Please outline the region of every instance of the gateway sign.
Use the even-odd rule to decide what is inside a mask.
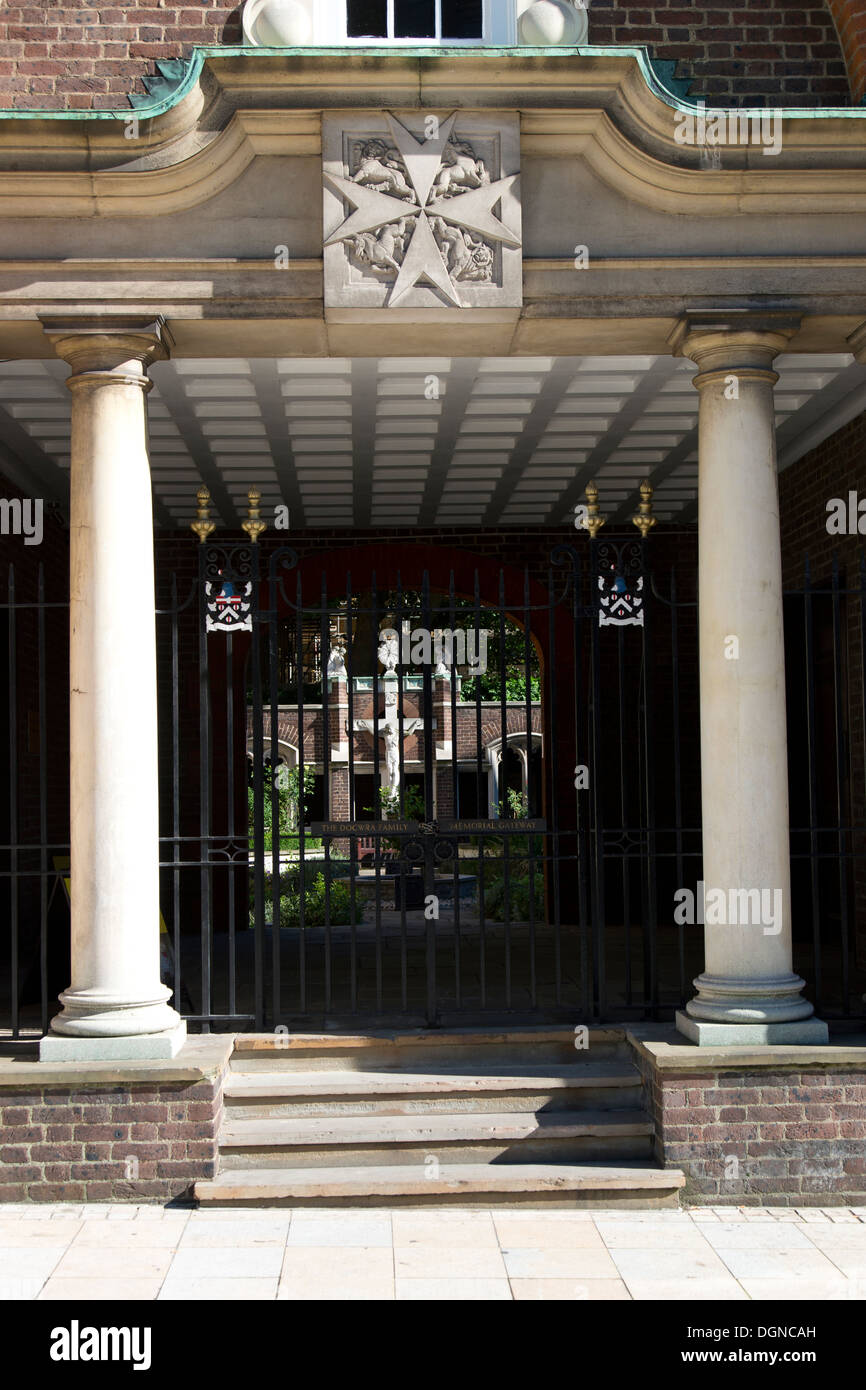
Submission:
[[[522,235],[519,184],[519,127],[517,115],[495,116],[456,112],[444,117],[424,113],[329,115],[323,117],[325,265],[325,308],[519,308],[522,303]]]

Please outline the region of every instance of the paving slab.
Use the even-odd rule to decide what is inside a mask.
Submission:
[[[697,1253],[707,1251],[707,1235],[693,1223],[674,1223],[650,1222],[630,1223],[601,1220],[596,1222],[596,1227],[605,1246],[610,1249],[654,1250],[659,1251],[673,1250],[681,1252],[693,1251]]]
[[[398,1301],[512,1301],[511,1290],[507,1279],[483,1278],[402,1278],[398,1276],[396,1280],[396,1297]]]
[[[392,1277],[381,1279],[365,1276],[354,1280],[341,1278],[337,1275],[330,1277],[317,1276],[311,1280],[293,1277],[281,1280],[278,1289],[277,1298],[281,1301],[393,1301],[395,1296],[394,1281]]]
[[[15,1301],[33,1301],[39,1296],[40,1290],[44,1287],[45,1279],[41,1276],[28,1275],[14,1276],[0,1274],[0,1302]]]
[[[290,1219],[287,1213],[281,1220],[281,1213],[275,1214],[270,1220],[247,1223],[240,1219],[237,1214],[234,1222],[207,1223],[203,1222],[189,1223],[179,1235],[173,1238],[181,1251],[194,1249],[272,1246],[284,1247],[289,1233]]]
[[[158,1247],[108,1248],[98,1245],[82,1245],[72,1244],[52,1271],[62,1277],[80,1278],[84,1280],[113,1277],[126,1278],[139,1277],[150,1278],[163,1277],[167,1274],[174,1255],[174,1248]]]
[[[164,1281],[162,1276],[105,1279],[55,1276],[47,1281],[38,1296],[38,1301],[62,1301],[74,1303],[93,1301],[126,1301],[135,1302],[156,1300]]]
[[[573,1250],[544,1248],[540,1249],[507,1249],[503,1251],[506,1269],[510,1278],[572,1278],[580,1280],[614,1279],[618,1278],[618,1270],[609,1253],[602,1248]]]
[[[707,1227],[702,1235],[714,1249],[776,1250],[809,1249],[812,1244],[802,1228],[795,1224],[765,1222],[740,1224],[721,1221],[716,1225]]]
[[[718,1251],[718,1256],[737,1279],[774,1277],[794,1281],[802,1277],[830,1275],[837,1270],[837,1265],[815,1247],[808,1249],[769,1250],[765,1249],[736,1249],[724,1248]],[[864,1270],[866,1270],[866,1257],[864,1257]]]
[[[40,1243],[39,1247],[0,1247],[0,1278],[16,1280],[26,1278],[45,1280],[53,1273],[66,1253],[68,1246],[65,1242],[52,1245]]]
[[[304,1211],[292,1215],[288,1236],[289,1247],[300,1246],[323,1247],[327,1246],[371,1248],[392,1246],[391,1216],[388,1212],[320,1211]]]
[[[278,1283],[277,1278],[251,1277],[188,1277],[171,1275],[164,1283],[158,1297],[158,1301],[202,1301],[213,1302],[268,1301],[275,1300]]]
[[[498,1249],[500,1244],[494,1218],[488,1211],[395,1211],[392,1218],[394,1247],[425,1246],[483,1249]]]
[[[173,1279],[225,1278],[239,1280],[246,1278],[278,1278],[282,1264],[283,1250],[281,1245],[235,1246],[226,1248],[183,1249],[176,1252],[171,1261],[171,1275]]]
[[[503,1249],[537,1249],[544,1250],[567,1249],[605,1249],[602,1237],[596,1223],[568,1220],[572,1213],[550,1214],[533,1213],[496,1213],[493,1218],[495,1232]]]
[[[155,1248],[175,1249],[186,1231],[186,1223],[179,1224],[162,1221],[139,1221],[103,1223],[89,1223],[84,1221],[74,1239],[73,1245],[75,1249],[95,1247],[105,1251],[134,1250],[141,1248]]]
[[[859,1222],[853,1225],[833,1225],[822,1227],[811,1225],[792,1228],[801,1231],[804,1241],[828,1253],[835,1251],[866,1252],[866,1225]]]
[[[489,1279],[506,1278],[506,1267],[502,1252],[496,1249],[469,1249],[458,1247],[398,1247],[394,1251],[394,1271],[397,1278],[449,1279],[474,1278]]]
[[[341,1282],[361,1282],[368,1278],[374,1281],[388,1280],[394,1276],[394,1256],[391,1248],[373,1247],[304,1246],[284,1250],[281,1262],[281,1281],[290,1280],[310,1281],[326,1279]]]
[[[645,1249],[614,1248],[609,1253],[618,1273],[631,1288],[634,1281],[677,1281],[685,1279],[709,1280],[715,1278],[724,1281],[732,1273],[722,1259],[708,1245],[700,1250],[689,1248],[661,1250],[657,1248]]]
[[[0,1247],[11,1248],[36,1247],[42,1245],[62,1245],[70,1242],[85,1228],[82,1221],[64,1220],[17,1221],[8,1219],[0,1219]]]
[[[510,1282],[513,1300],[521,1301],[631,1301],[629,1290],[621,1280],[601,1278],[583,1281],[569,1278],[511,1278]]]
[[[632,1298],[636,1301],[655,1301],[660,1303],[677,1301],[692,1302],[741,1302],[748,1301],[748,1296],[737,1280],[717,1277],[683,1278],[658,1278],[650,1279],[627,1277],[626,1284]]]
[[[755,1278],[745,1277],[739,1281],[749,1298],[755,1301],[790,1302],[845,1301],[858,1297],[862,1299],[866,1298],[866,1289],[861,1289],[859,1295],[855,1292],[857,1285],[841,1274],[818,1277],[807,1276],[795,1280],[772,1277]]]

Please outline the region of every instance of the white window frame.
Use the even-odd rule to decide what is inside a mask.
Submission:
[[[373,44],[386,44],[390,47],[423,47],[444,46],[451,47],[512,46],[516,41],[516,10],[525,8],[528,0],[482,0],[482,37],[469,39],[442,38],[441,33],[441,0],[435,0],[437,35],[432,37],[392,37],[395,20],[395,0],[387,0],[387,18],[389,37],[351,37],[347,35],[348,19],[348,0],[338,0],[333,9],[334,31],[329,41],[346,46],[369,46]]]

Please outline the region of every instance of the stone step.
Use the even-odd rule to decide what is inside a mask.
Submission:
[[[215,1179],[196,1183],[194,1194],[201,1207],[285,1206],[296,1207],[495,1206],[646,1209],[652,1207],[676,1207],[685,1178],[681,1171],[623,1162],[614,1166],[585,1164],[460,1165],[442,1163],[437,1171],[401,1166],[353,1168],[239,1169],[219,1174]]]
[[[269,1070],[289,1071],[364,1070],[410,1070],[418,1067],[445,1070],[458,1061],[464,1071],[475,1065],[482,1071],[495,1066],[518,1066],[530,1063],[578,1064],[627,1056],[624,1029],[590,1029],[587,1048],[576,1048],[574,1029],[559,1027],[530,1027],[509,1029],[469,1029],[384,1031],[378,1030],[355,1034],[308,1034],[238,1035],[230,1070],[247,1072]]]
[[[224,1094],[228,1119],[323,1115],[405,1115],[442,1112],[520,1111],[639,1108],[643,1102],[640,1078],[636,1070],[615,1060],[582,1065],[518,1067],[484,1073],[448,1071],[377,1072],[337,1071],[319,1072],[233,1071],[228,1078]]]
[[[254,1167],[375,1166],[389,1161],[422,1167],[432,1159],[461,1163],[587,1162],[597,1159],[650,1158],[653,1124],[640,1110],[594,1112],[429,1114],[410,1117],[374,1115],[305,1118],[235,1119],[227,1115],[220,1133],[220,1171]]]

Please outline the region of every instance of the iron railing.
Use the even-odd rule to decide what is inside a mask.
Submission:
[[[413,570],[411,545],[403,547],[400,572],[380,551],[366,568],[326,575],[286,547],[205,543],[197,548],[198,573],[160,577],[165,590],[157,617],[160,670],[161,891],[164,976],[187,1020],[200,1029],[340,1026],[345,1020],[433,1025],[454,1021],[667,1019],[687,999],[704,960],[700,929],[674,924],[674,892],[701,878],[697,615],[694,597],[649,542],[614,537],[557,548],[543,569]],[[785,594],[795,963],[820,1014],[833,1020],[863,1019],[866,982],[866,700],[866,555],[845,571],[837,560],[816,578],[807,561],[802,582]],[[0,1027],[15,1038],[46,1030],[68,967],[66,602],[48,599],[41,565],[23,590],[10,566],[0,609],[9,661],[3,708],[9,752],[0,823]],[[421,631],[466,628],[490,633],[491,669],[471,687],[399,656],[390,679],[376,656],[376,634],[406,621]],[[310,768],[317,778],[313,802],[280,832],[287,756],[299,791]],[[344,675],[304,680],[304,653],[315,625],[323,665],[339,631]],[[396,797],[384,806],[376,794],[389,762],[378,725],[391,707],[396,735]],[[242,619],[233,631],[206,630],[230,584]],[[622,593],[643,603],[641,623],[607,622]],[[498,747],[520,750],[505,766],[505,783],[491,792]],[[508,768],[523,767],[519,798],[508,804]],[[679,565],[693,590],[695,569]]]

